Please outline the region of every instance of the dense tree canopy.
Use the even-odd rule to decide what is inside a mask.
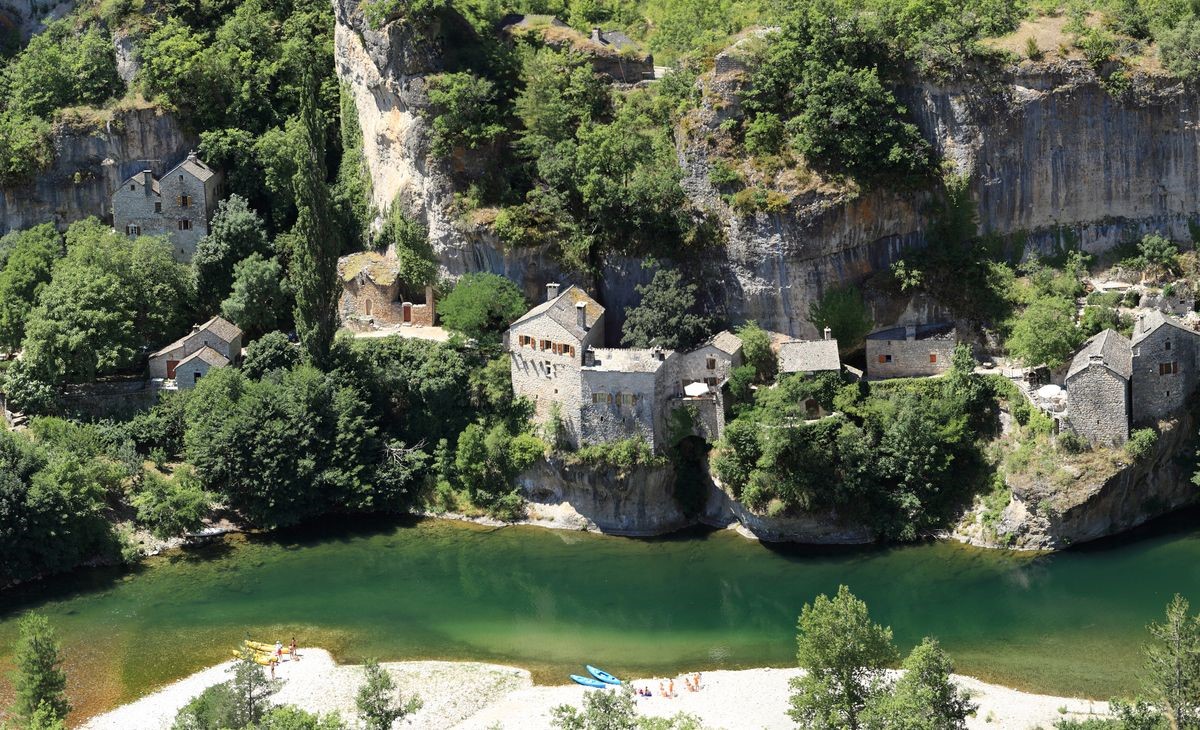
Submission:
[[[476,339],[494,338],[526,311],[526,302],[519,289],[509,280],[499,275],[488,273],[472,273],[462,277],[448,296],[438,303],[438,313],[444,326]]]
[[[19,347],[24,337],[27,318],[44,286],[50,282],[54,264],[62,255],[63,244],[61,237],[52,224],[43,224],[23,231],[9,234],[5,260],[0,270],[0,348],[11,351]]]
[[[638,305],[628,310],[622,332],[621,345],[641,348],[657,346],[669,349],[683,349],[697,344],[709,334],[710,322],[706,317],[698,313],[697,284],[684,282],[682,274],[677,270],[664,268],[657,270],[649,284],[635,287],[642,298]]]

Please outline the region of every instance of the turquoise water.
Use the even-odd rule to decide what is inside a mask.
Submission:
[[[0,664],[6,664],[19,611],[34,608],[48,614],[65,644],[73,701],[85,716],[226,658],[244,635],[325,646],[343,660],[433,658],[485,660],[531,667],[540,681],[559,682],[587,661],[621,674],[791,664],[796,618],[803,603],[844,583],[868,603],[876,620],[892,626],[904,650],[925,635],[937,636],[952,654],[960,671],[1026,689],[1102,697],[1135,687],[1145,624],[1158,617],[1175,591],[1200,602],[1200,533],[1193,515],[1117,543],[1045,556],[1018,555],[939,543],[885,549],[819,550],[764,546],[726,532],[698,532],[668,539],[636,540],[519,527],[494,529],[437,520],[329,529],[317,535],[230,539],[220,544],[158,558],[136,572],[89,570],[0,596]]]

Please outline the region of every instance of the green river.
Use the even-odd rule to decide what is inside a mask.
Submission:
[[[539,681],[558,683],[587,661],[622,675],[791,664],[796,616],[805,602],[844,583],[868,603],[877,621],[891,625],[903,650],[925,635],[937,636],[952,654],[959,671],[1023,689],[1102,698],[1135,687],[1146,623],[1158,617],[1175,591],[1200,602],[1200,534],[1195,513],[1172,518],[1132,537],[1054,555],[1031,556],[978,550],[943,542],[884,549],[818,549],[760,545],[728,532],[699,531],[664,539],[636,540],[522,527],[495,529],[435,520],[325,528],[294,535],[229,538],[217,544],[156,558],[135,572],[95,568],[0,595],[0,704],[10,692],[6,677],[17,614],[32,607],[47,614],[63,640],[76,718],[93,714],[224,659],[244,636],[327,647],[342,660],[438,658],[491,661],[529,667]]]

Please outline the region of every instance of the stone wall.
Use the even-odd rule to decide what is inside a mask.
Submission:
[[[728,379],[731,370],[743,363],[740,354],[735,357],[711,345],[704,345],[692,351],[680,354],[676,366],[676,379],[681,382],[705,382],[710,379],[715,379],[717,385]],[[708,361],[711,357],[714,361],[714,369],[708,369]]]
[[[1068,404],[1068,418],[1071,430],[1093,445],[1110,446],[1121,446],[1128,439],[1129,407],[1129,381],[1096,361],[1067,380]]]
[[[868,379],[881,379],[903,377],[918,377],[935,375],[950,369],[956,341],[950,339],[900,340],[880,340],[867,338],[866,343],[867,373]],[[890,354],[891,362],[881,362],[881,358],[885,360]]]
[[[1196,351],[1199,336],[1170,325],[1162,325],[1133,347],[1131,387],[1132,417],[1134,425],[1149,425],[1182,409],[1197,386]],[[1166,365],[1177,371],[1169,374],[1160,374],[1160,365]]]
[[[508,333],[512,384],[515,396],[528,398],[535,403],[535,420],[542,423],[549,419],[556,403],[566,432],[564,435],[570,445],[579,446],[581,427],[581,408],[584,404],[580,372],[584,348],[602,341],[603,329],[599,322],[587,333],[587,337],[582,343],[547,316],[542,315],[518,324]],[[575,355],[556,354],[551,350],[540,350],[536,343],[543,339],[575,346]],[[533,337],[536,346],[522,346],[518,344],[522,335]]]
[[[191,174],[182,170],[174,170],[169,174],[165,174],[160,181],[162,201],[162,212],[158,220],[162,232],[170,235],[176,259],[186,262],[190,261],[200,240],[207,234],[210,218],[216,205],[218,176],[214,175],[206,182],[201,181]],[[183,196],[187,196],[187,205],[182,204]]]
[[[661,416],[658,388],[662,373],[652,372],[617,372],[584,367],[582,371],[582,442],[591,444],[615,441],[640,435],[653,448],[657,446],[659,430],[656,423]],[[631,395],[637,400],[632,405],[619,403],[621,397]]]
[[[201,357],[196,357],[178,366],[175,372],[175,380],[176,384],[179,389],[189,389],[194,388],[197,382],[211,370],[213,366],[206,362]]]
[[[157,400],[158,388],[148,380],[109,381],[85,384],[65,385],[57,398],[57,406],[68,416],[88,420],[108,418],[125,419],[139,412],[151,408]]]

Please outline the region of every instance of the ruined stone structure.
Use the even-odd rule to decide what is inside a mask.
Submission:
[[[1131,414],[1133,425],[1150,425],[1182,408],[1197,386],[1197,350],[1200,345],[1200,335],[1176,319],[1157,310],[1152,310],[1138,316],[1132,337]]]
[[[1132,371],[1132,352],[1130,341],[1110,328],[1090,338],[1073,358],[1065,380],[1068,397],[1068,422],[1072,431],[1089,441],[1092,445],[1119,446],[1128,439],[1130,412],[1130,378]]]
[[[879,331],[869,334],[866,339],[867,379],[883,379],[901,377],[919,377],[936,375],[950,368],[954,349],[957,343],[957,335],[953,323],[933,323],[929,324],[902,326]]]
[[[718,438],[724,427],[724,403],[721,390],[733,368],[741,364],[741,341],[731,332],[721,332],[688,352],[651,348],[604,348],[604,307],[575,285],[560,291],[558,283],[547,286],[547,300],[513,322],[506,335],[514,394],[534,401],[537,421],[560,420],[566,442],[575,447],[639,436],[656,449],[663,446],[672,409],[685,406],[694,414],[693,425],[698,435],[711,440]]]
[[[778,344],[777,355],[778,373],[783,374],[795,373],[838,372],[841,368],[841,364],[837,341],[833,339],[830,327],[825,327],[822,340],[788,340]]]
[[[587,58],[595,72],[609,77],[614,81],[631,84],[655,78],[654,59],[641,45],[619,30],[604,30],[599,27],[593,27],[589,35],[584,35],[552,15],[538,14],[511,14],[500,19],[499,26],[501,33],[511,36],[527,34],[535,34],[543,44],[559,50],[565,49],[581,54]]]
[[[183,389],[191,388],[212,368],[226,366],[240,359],[243,333],[237,326],[217,315],[203,324],[194,326],[190,333],[152,354],[149,359],[150,378],[173,382],[176,387]]]
[[[150,169],[146,169],[123,181],[112,195],[113,226],[117,231],[131,237],[143,235],[167,236],[171,241],[175,259],[185,262],[190,261],[200,240],[208,233],[210,221],[216,208],[221,180],[220,175],[199,160],[193,152],[182,162],[159,178],[155,178]]]
[[[391,255],[368,251],[348,255],[338,260],[338,272],[344,289],[339,301],[339,314],[343,325],[352,330],[359,331],[406,325],[417,326],[432,326],[437,322],[433,287],[425,284],[422,297],[411,296],[403,287],[399,262]]]

